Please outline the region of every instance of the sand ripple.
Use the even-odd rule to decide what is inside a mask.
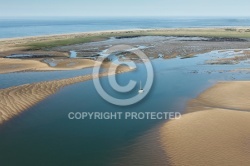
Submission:
[[[47,97],[55,93],[60,89],[66,86],[80,82],[81,82],[97,78],[98,77],[103,77],[108,75],[108,72],[105,72],[98,75],[88,75],[65,79],[50,81],[35,83],[12,87],[4,89],[0,89],[0,125],[4,122],[26,110],[32,106],[43,100]],[[126,67],[121,67],[116,70],[117,74],[125,72],[130,71],[130,69]]]

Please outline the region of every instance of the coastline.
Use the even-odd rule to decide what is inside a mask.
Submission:
[[[78,36],[91,34],[106,33],[116,32],[120,33],[118,32],[134,31],[141,31],[154,30],[152,29],[126,29],[122,30],[108,30],[96,31],[80,32],[67,33],[57,34],[45,35],[31,36],[21,37],[5,38],[0,38],[0,42],[2,41],[9,40],[13,40],[26,39],[43,38],[56,37],[71,36],[73,35]]]
[[[70,36],[74,35],[77,36],[86,35],[90,34],[95,35],[93,34],[107,33],[111,33],[113,32],[118,33],[130,31],[131,32],[135,32],[139,31],[143,32],[150,31],[158,31],[177,30],[203,30],[222,29],[228,28],[239,29],[249,29],[250,27],[248,26],[216,26],[212,27],[201,27],[177,28],[148,28],[142,29],[138,28],[132,29],[112,30],[105,30],[95,31],[79,32],[65,33],[59,34],[41,35],[33,36],[19,37],[1,38],[0,39],[0,43],[1,41],[12,40],[28,39],[41,38],[57,37]]]
[[[186,115],[185,113],[180,120],[171,120],[162,125],[159,129],[160,142],[170,165],[203,165],[207,163],[211,165],[238,165],[247,166],[250,162],[250,152],[249,148],[250,132],[246,126],[250,126],[250,103],[249,105],[250,97],[249,93],[250,87],[250,81],[236,81],[234,82],[221,82],[210,88],[188,103]]]
[[[182,36],[205,37],[218,37],[241,38],[250,38],[250,34],[248,31],[250,27],[244,27],[240,26],[238,27],[215,27],[193,28],[169,28],[147,29],[138,29],[116,30],[99,31],[85,32],[81,32],[61,34],[48,35],[36,36],[20,37],[16,38],[6,38],[0,39],[0,52],[15,50],[35,49],[39,48],[48,47],[48,45],[44,45],[40,46],[39,44],[43,44],[49,42],[53,45],[57,42],[56,46],[62,46],[71,44],[75,44],[95,41],[99,41],[104,40],[117,35],[122,37],[137,36]],[[69,41],[73,43],[63,43],[62,41]],[[234,31],[227,30],[227,28],[233,28]],[[4,50],[4,46],[11,47],[6,50],[6,47]],[[57,44],[58,42],[62,42],[62,43]]]
[[[100,46],[99,51],[106,49],[107,45],[102,45],[100,41],[106,41],[112,37],[117,39],[118,45],[120,40],[130,38],[145,36],[151,36],[152,38],[163,37],[187,37],[188,39],[170,42],[165,45],[163,39],[159,39],[163,42],[153,43],[153,48],[148,42],[146,48],[152,48],[150,49],[145,49],[144,53],[156,59],[161,53],[165,59],[173,58],[179,56],[183,58],[189,58],[197,54],[208,52],[212,50],[249,48],[249,43],[250,39],[244,39],[246,38],[250,38],[250,34],[247,27],[235,27],[235,31],[229,31],[224,28],[175,28],[153,29],[138,29],[106,31],[87,32],[41,36],[39,36],[16,38],[0,39],[0,73],[4,73],[31,70],[69,70],[80,69],[89,67],[93,67],[94,60],[80,59],[69,58],[69,52],[75,49],[80,53],[81,58],[95,56],[98,52],[91,54],[94,49],[88,46],[84,48],[84,44],[97,45],[94,42],[100,42],[99,46]],[[22,59],[3,58],[14,54],[21,54],[34,55],[34,58]],[[60,65],[53,67],[43,60],[60,62],[63,65]],[[137,45],[143,45],[146,43],[138,39]],[[132,45],[136,43],[128,42],[124,44]],[[189,39],[192,37],[198,37],[198,39]],[[207,40],[202,39],[202,37],[207,37]],[[212,63],[221,63],[221,61]]]

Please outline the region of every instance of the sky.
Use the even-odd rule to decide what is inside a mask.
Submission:
[[[0,17],[21,17],[44,16],[92,16],[96,17],[115,16],[119,17],[120,16],[194,16],[198,17],[209,16],[217,16],[228,17],[235,16],[250,17],[250,0],[181,0],[0,0]]]

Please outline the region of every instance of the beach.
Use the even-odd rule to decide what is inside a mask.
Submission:
[[[206,165],[208,162],[210,166],[220,165],[238,165],[247,166],[250,162],[250,152],[249,148],[250,130],[246,127],[250,125],[250,106],[249,102],[250,98],[249,92],[250,88],[250,82],[246,81],[237,81],[233,82],[221,82],[210,88],[201,94],[195,99],[191,100],[187,107],[187,113],[183,115],[180,120],[171,120],[160,127],[160,140],[170,165]]]

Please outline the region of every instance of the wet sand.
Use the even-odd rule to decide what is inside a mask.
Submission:
[[[86,68],[91,67],[93,67],[95,63],[95,61],[86,59],[68,59],[70,58],[64,59],[56,59],[53,61],[57,61],[57,65],[54,67],[52,67],[45,63],[40,59],[16,59],[0,58],[0,74],[13,72],[28,71],[45,71],[64,70],[73,70]]]
[[[93,79],[100,77],[104,77],[109,75],[113,73],[105,72],[99,74],[82,76],[66,79],[56,80],[36,83],[21,85],[22,86],[17,86],[4,89],[0,89],[0,124],[21,113],[29,108],[34,105],[43,100],[49,96],[55,93],[62,88],[69,85]],[[126,72],[131,71],[131,69],[125,66],[120,66],[116,69],[116,65],[111,65],[110,67],[114,72],[115,68],[117,74]],[[108,67],[107,65],[106,63],[106,67]]]
[[[215,166],[219,165],[232,166],[236,165],[247,166],[250,164],[250,131],[248,127],[250,124],[250,82],[246,81],[237,81],[235,82],[222,82],[217,84],[203,93],[196,99],[190,101],[187,110],[188,113],[183,115],[180,120],[172,120],[164,124],[160,128],[160,141],[167,157],[170,165],[191,165],[195,166],[202,165],[208,165]]]
[[[236,56],[224,58],[220,58],[212,60],[207,61],[206,64],[216,65],[217,64],[235,64],[239,63],[243,61],[246,61],[250,59],[250,51],[248,50],[242,51],[242,52],[238,50],[234,50],[236,53],[237,51],[240,53],[236,54]]]
[[[250,38],[248,29],[239,26],[235,31],[229,31],[224,28],[193,28],[171,29],[139,29],[129,30],[109,31],[91,32],[68,34],[20,38],[0,39],[0,57],[4,57],[15,54],[42,55],[51,56],[44,58],[32,58],[19,60],[13,59],[4,60],[4,58],[0,58],[0,73],[14,72],[18,71],[35,70],[71,70],[84,68],[93,66],[94,61],[83,59],[74,59],[69,60],[69,52],[73,50],[77,52],[77,56],[81,58],[94,57],[104,50],[114,45],[125,44],[136,47],[141,46],[146,47],[142,50],[149,58],[157,58],[161,55],[165,59],[173,58],[179,56],[183,58],[188,58],[198,54],[208,52],[212,50],[235,49],[244,49],[250,47],[250,40],[245,38]],[[51,67],[45,63],[43,64],[44,60],[52,61],[51,60],[61,61],[59,65],[55,67]],[[125,56],[132,59],[139,57],[129,54]],[[212,62],[216,64],[221,62]],[[112,40],[106,40],[112,38]]]
[[[214,50],[240,49],[246,49],[250,47],[250,42],[246,40],[247,41],[233,41],[235,40],[227,41],[226,39],[222,39],[216,42],[213,38],[191,37],[155,36],[143,36],[141,37],[136,37],[126,38],[107,40],[100,42],[85,43],[81,44],[66,46],[62,46],[50,49],[59,52],[67,52],[71,50],[77,51],[80,57],[91,56],[98,54],[102,50],[104,50],[112,46],[122,44],[129,45],[137,48],[140,46],[142,47],[142,51],[150,58],[158,58],[160,54],[162,58],[167,59],[174,58],[178,56],[182,58],[189,58],[199,54],[205,53]],[[137,56],[129,55],[131,54],[126,54],[126,58],[137,58]]]

